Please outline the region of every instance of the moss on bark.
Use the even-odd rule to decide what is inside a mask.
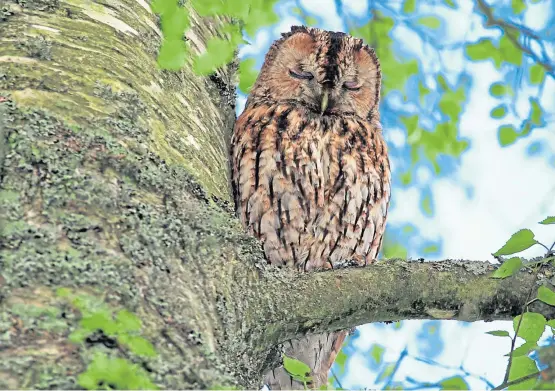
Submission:
[[[179,72],[160,71],[155,63],[160,36],[155,16],[144,1],[18,1],[1,4],[6,18],[0,25],[0,111],[1,116],[0,173],[0,388],[77,388],[78,375],[84,372],[98,350],[140,365],[160,388],[206,388],[234,382],[216,349],[221,332],[215,293],[215,265],[238,259],[249,262],[240,249],[258,245],[242,235],[238,223],[225,207],[228,199],[227,143],[234,114],[233,107],[210,79],[196,76],[187,68]],[[153,344],[158,353],[156,358],[137,356],[120,341],[107,345],[104,339],[73,343],[67,337],[79,327],[84,315],[55,293],[62,286],[90,296],[114,309],[125,308],[137,314],[143,322],[142,335]],[[190,33],[195,42],[202,42],[218,28],[219,20],[197,21]],[[232,68],[217,72],[220,79],[231,79]]]

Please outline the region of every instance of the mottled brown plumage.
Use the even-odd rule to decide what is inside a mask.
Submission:
[[[267,260],[272,264],[292,266],[305,271],[334,267],[353,261],[361,266],[371,263],[378,255],[384,232],[390,197],[390,170],[386,144],[383,139],[378,110],[381,78],[380,67],[374,52],[359,39],[340,33],[295,26],[272,45],[242,113],[235,123],[231,152],[232,184],[237,214],[248,231],[261,240]],[[291,343],[286,353],[303,360],[311,365],[315,381],[311,386],[318,387],[326,382],[328,372],[346,336],[346,330],[320,336],[307,336]],[[281,373],[273,371],[265,378],[272,388],[302,388],[302,384],[284,383],[283,377],[288,375],[281,369]]]
[[[232,143],[232,179],[237,213],[246,229],[262,241],[268,262],[279,265],[290,265],[307,270],[332,267],[353,259],[360,264],[370,264],[378,254],[384,231],[390,196],[390,172],[386,145],[382,136],[378,110],[380,83],[380,69],[375,53],[360,40],[342,33],[335,33],[313,28],[293,27],[291,31],[273,44],[241,115],[236,122]],[[324,90],[329,91],[326,111],[321,111]]]

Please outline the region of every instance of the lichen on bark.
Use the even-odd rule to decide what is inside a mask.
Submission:
[[[77,388],[78,375],[86,369],[95,351],[106,351],[146,367],[156,385],[163,388],[206,388],[235,382],[215,350],[220,333],[212,266],[236,259],[249,262],[239,251],[258,244],[244,236],[228,209],[227,140],[234,115],[233,108],[208,78],[198,77],[188,67],[179,72],[160,71],[155,63],[160,37],[157,20],[144,1],[17,1],[2,4],[8,15],[0,25],[0,105],[2,114],[0,197],[0,388]],[[115,348],[97,342],[73,343],[66,338],[77,328],[82,314],[68,315],[65,301],[54,293],[61,286],[96,297],[114,308],[125,308],[138,314],[143,323],[143,331],[158,352],[157,358],[140,358],[119,345]],[[218,19],[195,24],[191,31],[201,42],[217,30]],[[52,320],[57,326],[44,328],[43,316]],[[228,69],[221,69],[219,78],[230,78]],[[25,316],[24,307],[37,316]]]

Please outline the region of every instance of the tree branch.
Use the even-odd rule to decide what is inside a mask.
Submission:
[[[498,267],[488,262],[453,260],[437,262],[425,262],[397,260],[384,260],[363,268],[354,268],[294,275],[290,272],[280,270],[282,278],[276,278],[276,272],[264,272],[262,278],[238,300],[247,300],[250,308],[260,314],[276,338],[274,342],[283,341],[298,332],[329,331],[356,326],[367,323],[408,319],[453,319],[463,321],[510,319],[519,314],[528,297],[528,290],[534,281],[534,275],[526,270],[506,279],[490,279],[491,272]],[[543,313],[547,319],[555,318],[555,309],[536,300],[531,306],[531,310]],[[269,291],[273,294],[258,295],[259,290]]]
[[[234,314],[235,328],[232,332],[234,341],[242,341],[241,345],[234,343],[234,357],[239,357],[248,352],[251,358],[257,355],[256,346],[260,355],[257,360],[261,363],[271,362],[271,358],[263,354],[277,345],[303,334],[328,332],[374,322],[393,321],[408,319],[450,319],[462,321],[495,320],[509,320],[521,313],[523,305],[527,302],[530,286],[534,285],[536,278],[527,267],[513,276],[505,279],[492,279],[490,274],[499,266],[480,261],[448,260],[436,262],[424,262],[393,259],[380,261],[363,268],[354,268],[308,273],[299,273],[289,270],[259,264],[255,267],[235,269],[233,274],[236,284],[225,289],[231,289],[226,297],[234,302],[228,304],[227,311]],[[542,313],[548,319],[555,319],[555,308],[536,300],[530,306],[531,311]],[[534,288],[531,297],[535,297],[537,288]],[[261,366],[256,371],[264,371]],[[225,343],[226,349],[232,346]]]
[[[541,65],[545,70],[549,74],[553,77],[555,77],[555,68],[553,64],[541,59],[532,51],[521,43],[518,39],[520,32],[530,38],[540,42],[541,38],[532,31],[521,26],[516,26],[513,24],[504,20],[496,18],[493,14],[492,8],[488,6],[484,0],[476,0],[477,8],[486,18],[485,25],[487,27],[499,27],[506,35],[509,39],[518,49],[527,54],[537,63]]]
[[[532,373],[523,377],[510,381],[505,381],[500,385],[492,389],[492,391],[501,390],[513,385],[519,384],[529,379],[540,376],[541,375],[541,371],[537,371],[537,372]]]

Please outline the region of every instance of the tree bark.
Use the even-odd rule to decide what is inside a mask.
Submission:
[[[371,267],[302,274],[265,265],[259,243],[246,235],[233,215],[228,188],[227,147],[234,117],[233,64],[209,78],[197,77],[188,66],[179,72],[160,71],[155,63],[161,36],[157,19],[143,0],[102,0],[97,2],[60,0],[14,0],[0,5],[0,190],[0,388],[80,388],[83,373],[89,370],[97,352],[132,362],[160,389],[212,388],[225,385],[258,387],[265,372],[279,365],[279,344],[312,333],[331,332],[370,322],[420,318],[459,319],[464,321],[506,319],[518,314],[536,277],[525,271],[505,280],[489,279],[492,266],[484,262],[454,261],[426,263],[397,260],[381,261]],[[136,314],[141,321],[140,335],[152,343],[158,355],[147,355],[129,347],[135,332],[114,331],[113,322],[120,321],[121,308]],[[201,19],[192,12],[192,29],[186,34],[194,51],[203,51],[207,37],[217,33],[222,21]],[[551,319],[555,315],[552,308],[536,301],[531,307]],[[76,340],[74,335],[87,330],[86,339]]]

